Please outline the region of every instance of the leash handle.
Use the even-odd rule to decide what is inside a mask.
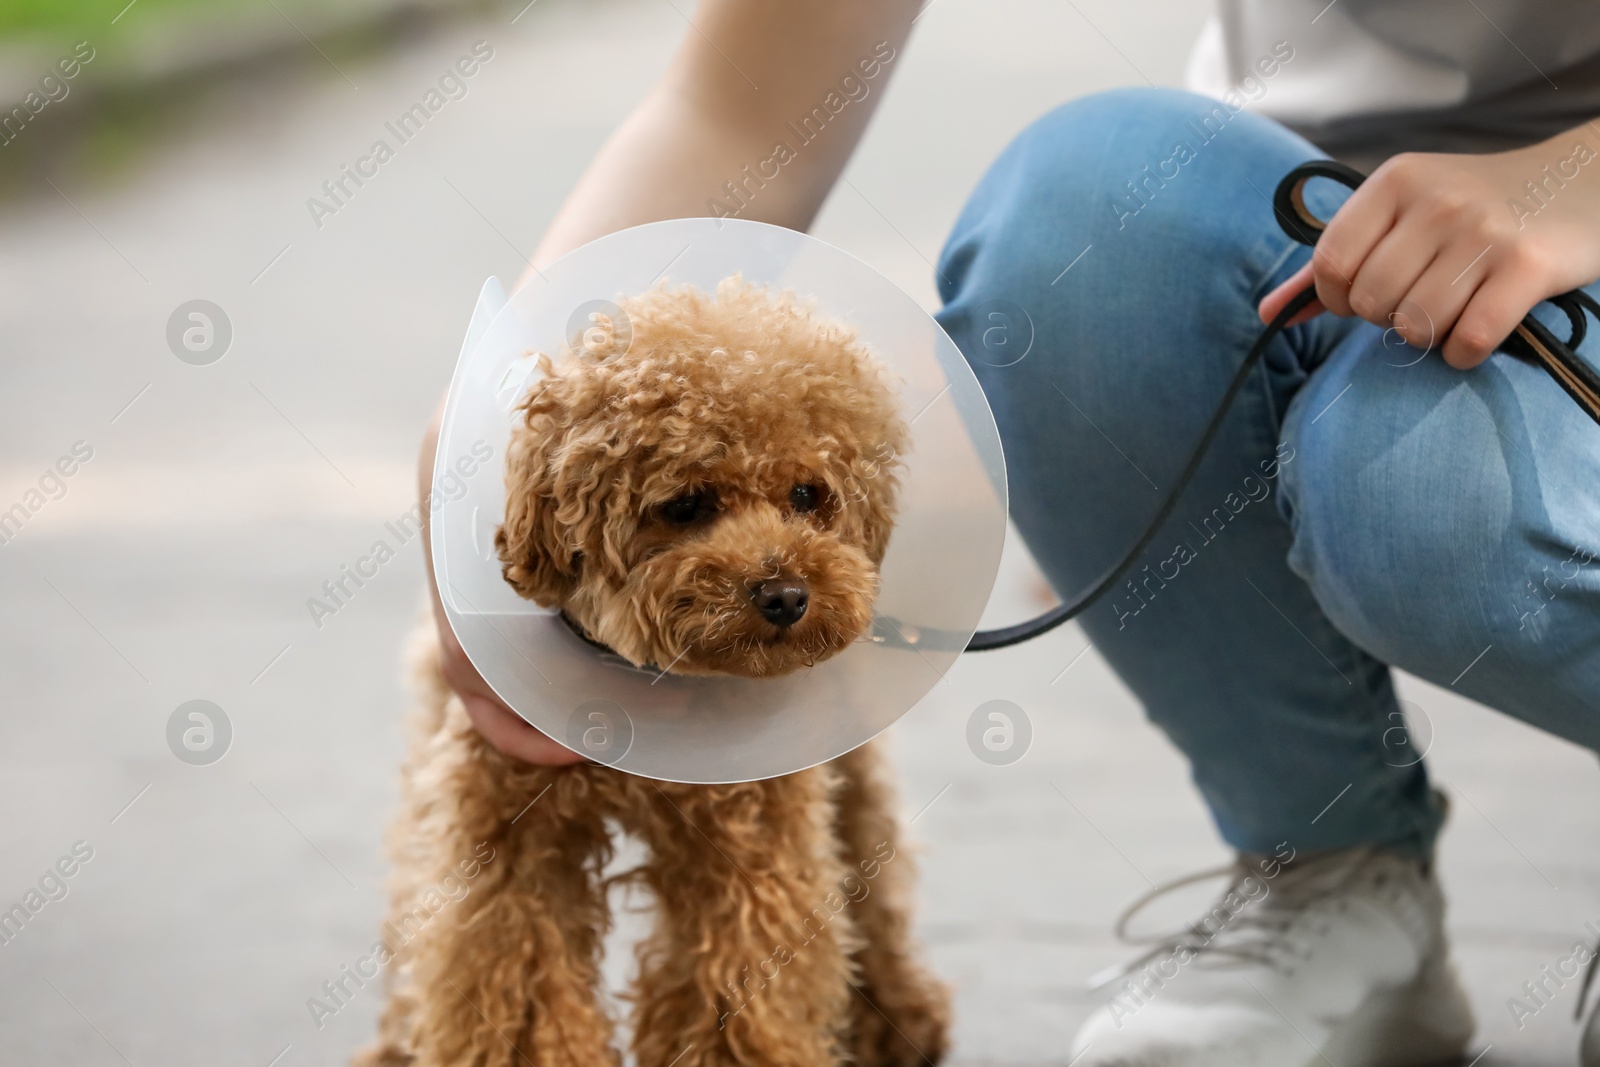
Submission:
[[[1338,182],[1353,190],[1357,189],[1367,177],[1353,168],[1333,160],[1314,160],[1297,166],[1280,181],[1273,195],[1273,206],[1276,219],[1287,236],[1303,245],[1314,246],[1328,224],[1309,209],[1304,200],[1305,185],[1313,178],[1324,177]]]
[[[1600,306],[1581,289],[1551,296],[1547,301],[1566,313],[1571,329],[1570,336],[1562,342],[1530,312],[1495,350],[1541,366],[1596,423],[1600,425],[1600,374],[1575,353],[1585,337],[1587,326],[1586,311],[1600,321]],[[1301,244],[1313,246],[1327,226],[1304,202],[1305,185],[1313,178],[1322,177],[1336,181],[1354,190],[1366,179],[1359,171],[1332,160],[1317,160],[1297,166],[1279,183],[1272,201],[1277,220],[1286,234]]]
[[[1600,425],[1600,374],[1573,351],[1583,338],[1586,311],[1600,321],[1600,306],[1583,290],[1574,290],[1549,299],[1551,303],[1565,311],[1573,327],[1572,336],[1564,343],[1530,313],[1499,348],[1517,358],[1540,364],[1569,395]]]

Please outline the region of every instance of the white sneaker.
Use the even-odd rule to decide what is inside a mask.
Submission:
[[[1450,962],[1443,929],[1444,899],[1429,864],[1385,850],[1361,848],[1294,857],[1288,850],[1276,857],[1241,855],[1234,865],[1155,889],[1125,911],[1116,928],[1122,939],[1131,916],[1156,896],[1203,878],[1231,872],[1230,886],[1206,916],[1179,934],[1143,942],[1155,946],[1101,986],[1106,1001],[1079,1030],[1072,1049],[1073,1067],[1392,1067],[1448,1061],[1463,1053],[1474,1029],[1470,1007]]]

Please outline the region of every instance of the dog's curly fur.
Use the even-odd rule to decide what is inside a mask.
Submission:
[[[592,763],[538,768],[501,755],[480,737],[440,675],[437,641],[428,625],[418,634],[421,705],[403,777],[403,808],[389,839],[396,868],[382,958],[391,959],[390,993],[377,1044],[356,1057],[358,1065],[587,1067],[621,1063],[599,991],[601,945],[610,921],[602,872],[613,853],[613,829],[638,836],[650,858],[621,877],[647,885],[656,902],[656,927],[640,947],[632,1039],[639,1067],[817,1067],[848,1063],[902,1067],[938,1062],[946,1048],[947,992],[914,959],[909,940],[910,857],[899,847],[891,785],[872,744],[808,771],[759,782],[716,786],[659,783]],[[507,451],[507,516],[495,539],[506,579],[523,597],[564,610],[579,628],[637,664],[666,664],[674,673],[767,676],[796,670],[834,655],[866,631],[894,511],[894,467],[908,437],[888,381],[851,331],[792,299],[732,278],[712,294],[664,286],[621,302],[618,322],[603,316],[555,362],[545,357]],[[810,594],[799,618],[779,626],[752,600],[762,581],[797,583]],[[439,886],[468,888],[451,904]]]

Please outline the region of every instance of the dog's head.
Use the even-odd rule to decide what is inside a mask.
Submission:
[[[507,451],[507,513],[495,539],[505,579],[522,595],[546,607],[560,607],[587,635],[631,660],[683,674],[777,675],[821,661],[848,646],[869,627],[879,565],[890,537],[898,466],[908,435],[889,381],[853,332],[793,300],[732,278],[722,282],[714,296],[689,287],[661,288],[621,302],[622,323],[600,317],[583,342],[554,362],[541,355],[542,376],[525,399]]]

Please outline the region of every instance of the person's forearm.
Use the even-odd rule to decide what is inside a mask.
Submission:
[[[832,160],[817,159],[800,169],[801,158],[760,187],[748,180],[746,207],[729,197],[724,182],[745,180],[744,167],[760,165],[770,147],[733,134],[684,98],[659,90],[646,99],[604,145],[553,220],[532,257],[532,264],[522,279],[590,240],[627,227],[665,219],[713,215],[711,201],[720,201],[736,210],[739,217],[800,229],[808,227],[837,175],[821,166]]]
[[[916,0],[825,0],[821,2],[753,5],[747,0],[710,0],[696,9],[696,21],[662,80],[608,139],[551,223],[521,281],[574,248],[618,229],[664,219],[728,214],[798,229],[808,228],[858,142],[892,75],[917,8]]]

